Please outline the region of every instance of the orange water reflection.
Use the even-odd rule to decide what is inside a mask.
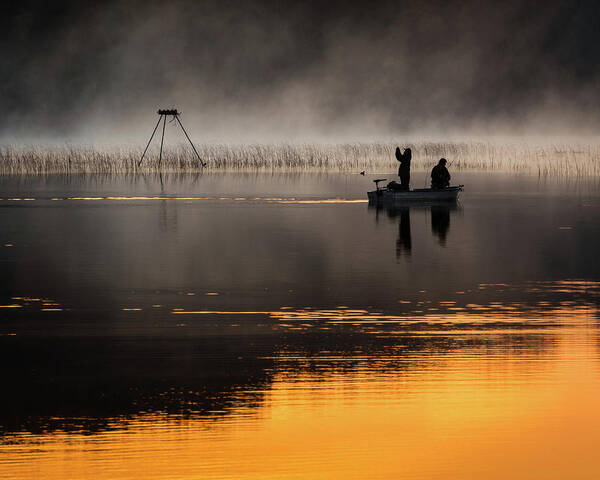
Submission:
[[[585,312],[572,311],[568,327],[550,330],[532,327],[518,333],[527,340],[515,343],[507,330],[489,331],[499,339],[491,343],[481,342],[480,331],[462,331],[467,341],[450,350],[397,351],[382,356],[357,353],[353,355],[324,352],[316,355],[282,350],[274,356],[274,378],[259,405],[241,405],[218,417],[192,417],[142,413],[129,420],[113,419],[113,428],[94,435],[58,432],[43,435],[17,434],[6,437],[0,454],[0,478],[32,478],[189,479],[204,478],[264,479],[269,478],[480,478],[503,479],[510,478],[579,479],[596,478],[600,463],[596,448],[600,441],[600,417],[596,414],[600,396],[600,364],[598,360],[598,333]],[[542,349],[535,345],[535,338],[541,334],[547,340]],[[437,329],[420,334],[445,334]],[[350,369],[339,366],[351,362]]]

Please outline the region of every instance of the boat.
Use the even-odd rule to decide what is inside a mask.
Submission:
[[[456,202],[461,191],[463,191],[464,185],[451,186],[441,189],[436,189],[428,188],[408,190],[395,190],[379,187],[379,182],[386,180],[384,179],[378,179],[374,181],[376,185],[376,191],[368,191],[368,199],[370,204],[380,203],[395,203],[428,202]]]

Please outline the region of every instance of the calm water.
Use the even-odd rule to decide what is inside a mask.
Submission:
[[[600,195],[597,181],[544,182],[537,178],[455,173],[456,180],[467,186],[459,206],[428,205],[392,210],[370,208],[364,200],[371,178],[357,175],[273,175],[0,177],[0,362],[3,382],[0,400],[0,478],[219,479],[313,478],[596,479],[600,471],[600,416],[599,259]],[[412,182],[421,187],[425,175],[416,173]]]

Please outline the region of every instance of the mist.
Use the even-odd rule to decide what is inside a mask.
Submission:
[[[600,125],[596,107],[600,98],[600,67],[597,61],[600,42],[600,14],[594,2],[440,2],[296,2],[178,1],[171,2],[111,1],[96,5],[79,2],[23,2],[3,8],[2,65],[0,140],[13,143],[84,142],[98,144],[144,144],[153,128],[158,108],[176,107],[183,113],[181,118],[195,142],[333,142],[383,140],[402,138],[542,138],[553,137],[594,138]],[[167,132],[167,141],[182,141],[180,133]]]

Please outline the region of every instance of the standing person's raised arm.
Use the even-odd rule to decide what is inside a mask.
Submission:
[[[400,162],[402,162],[403,158],[403,156],[401,152],[399,147],[397,147],[395,151],[395,155],[397,160]]]

